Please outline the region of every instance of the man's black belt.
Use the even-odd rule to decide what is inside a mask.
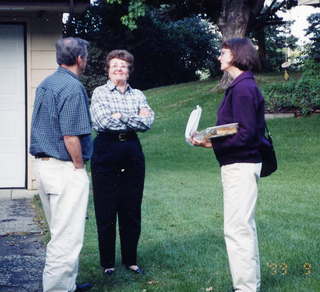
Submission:
[[[39,153],[38,152],[35,156],[36,159],[49,160],[51,157],[47,154],[43,152]]]
[[[123,142],[137,139],[137,135],[136,132],[132,131],[125,132],[115,131],[110,131],[100,132],[99,130],[98,135],[104,137],[110,141],[113,141],[118,142],[116,141]]]

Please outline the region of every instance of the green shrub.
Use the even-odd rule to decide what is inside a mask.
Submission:
[[[301,111],[302,114],[305,115],[310,113],[316,109],[320,109],[320,79],[318,78],[319,79],[303,78],[302,76],[302,79],[298,81],[297,85],[294,92],[295,101]]]
[[[305,63],[303,75],[298,81],[294,80],[281,83],[274,83],[267,85],[263,88],[263,93],[265,97],[266,106],[266,110],[270,112],[278,112],[291,111],[300,113],[303,115],[307,115],[320,108],[320,78],[319,76],[320,64],[309,61]]]
[[[319,80],[320,79],[319,75],[320,69],[320,62],[317,62],[312,59],[308,59],[310,60],[305,60],[304,63],[303,71],[303,75],[302,77],[306,78],[310,78],[314,79],[314,78]]]
[[[295,110],[295,107],[291,97],[292,97],[294,90],[295,86],[295,82],[293,81],[288,81],[290,82],[276,83],[272,83],[269,85],[264,86],[263,91],[265,99],[266,106],[266,110],[270,112],[280,112],[284,110],[288,110],[290,109]]]

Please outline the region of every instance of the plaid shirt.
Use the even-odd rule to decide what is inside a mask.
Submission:
[[[83,159],[87,160],[90,159],[92,151],[90,115],[87,94],[85,88],[78,79],[78,76],[63,67],[59,67],[56,72],[45,79],[37,88],[32,119],[30,149],[30,153],[35,156],[45,155],[46,156],[54,157],[60,160],[71,161],[71,157],[65,146],[63,136],[79,136],[81,144]]]
[[[146,131],[150,128],[154,120],[154,113],[148,104],[145,95],[140,90],[132,89],[129,85],[123,95],[109,79],[106,84],[98,87],[94,91],[92,97],[90,110],[92,119],[93,127],[96,131],[102,132],[106,130],[127,131],[133,130],[134,131]],[[147,117],[142,117],[138,115],[141,108],[147,108],[151,113],[151,115]],[[116,119],[110,116],[115,113],[121,113],[121,119]]]

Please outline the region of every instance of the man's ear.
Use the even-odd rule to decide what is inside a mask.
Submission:
[[[79,65],[82,60],[81,56],[78,56],[76,59],[76,64]]]

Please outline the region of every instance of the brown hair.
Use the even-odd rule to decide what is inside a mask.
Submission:
[[[235,38],[224,41],[221,48],[229,49],[231,51],[233,58],[231,65],[236,67],[243,71],[254,71],[254,70],[258,71],[261,67],[258,53],[256,49],[250,39],[246,38]]]
[[[134,58],[132,54],[126,50],[113,50],[107,54],[106,59],[106,64],[105,69],[107,74],[108,74],[110,66],[110,61],[115,58],[120,59],[127,62],[128,64],[129,73],[132,73],[134,68],[133,63],[134,65]]]

